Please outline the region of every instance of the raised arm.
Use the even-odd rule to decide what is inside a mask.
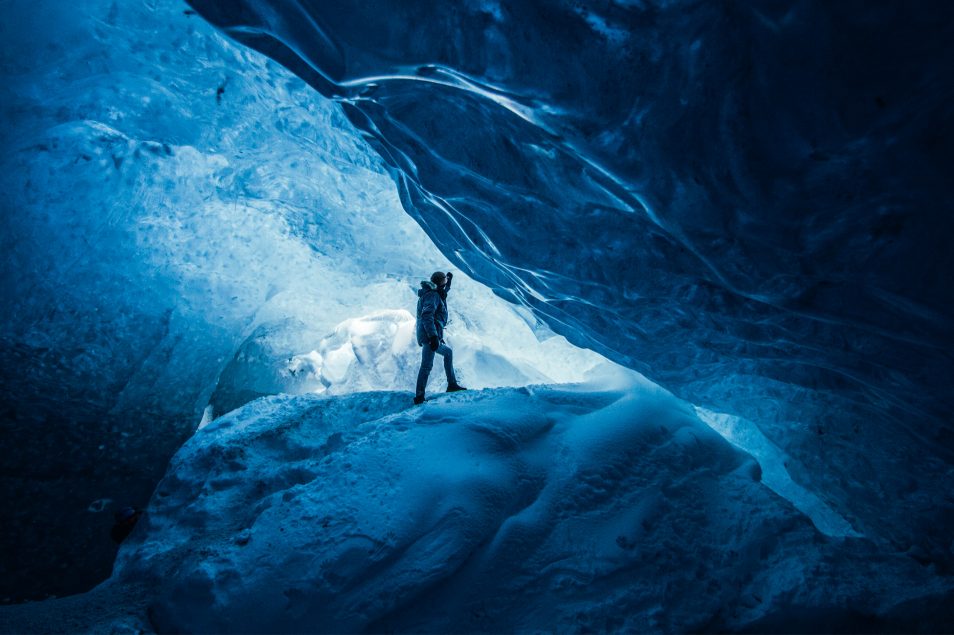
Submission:
[[[446,282],[444,288],[445,295],[450,290],[453,277],[453,273],[451,272],[447,272],[446,275]]]

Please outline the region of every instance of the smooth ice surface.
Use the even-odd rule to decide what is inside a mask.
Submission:
[[[257,400],[201,429],[176,455],[140,526],[121,551],[114,577],[100,592],[117,592],[126,585],[147,587],[145,602],[129,608],[128,620],[147,611],[154,627],[164,632],[668,632],[788,628],[830,631],[865,623],[881,628],[937,629],[951,616],[943,601],[953,582],[904,556],[882,554],[869,540],[825,538],[802,514],[760,482],[759,466],[703,423],[690,406],[637,377],[620,375],[594,384],[491,389],[443,396],[420,407],[409,407],[404,393],[376,392],[338,396],[277,396]]]
[[[903,2],[586,2],[555,0],[497,2],[281,0],[190,0],[191,4],[226,33],[287,65],[323,94],[332,96],[388,164],[405,206],[451,260],[502,295],[526,306],[559,333],[643,373],[696,405],[751,421],[789,461],[788,472],[867,535],[881,537],[891,549],[923,551],[938,565],[954,571],[949,529],[954,525],[954,284],[954,196],[952,124],[954,5],[947,1]]]
[[[301,387],[283,383],[279,372],[293,357],[310,353],[340,324],[382,311],[414,310],[419,279],[452,266],[402,208],[386,168],[336,106],[275,62],[226,40],[185,5],[174,1],[135,3],[96,0],[75,4],[51,1],[3,3],[0,24],[0,185],[2,189],[0,343],[0,392],[4,445],[0,491],[9,508],[0,543],[0,599],[76,592],[107,576],[114,547],[107,538],[115,506],[145,505],[168,460],[206,413],[219,415],[253,397]],[[519,312],[460,273],[451,303],[451,336],[462,364],[462,380],[482,385],[580,378],[600,357],[572,347],[526,311]],[[405,372],[384,385],[358,381],[363,389],[413,387]],[[340,359],[336,373],[355,375]],[[347,342],[338,342],[340,355],[348,356]]]

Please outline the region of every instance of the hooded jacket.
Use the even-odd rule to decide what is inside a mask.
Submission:
[[[430,337],[436,336],[439,340],[443,340],[443,332],[448,320],[448,313],[446,301],[446,297],[450,287],[450,280],[443,288],[439,288],[432,281],[426,280],[421,282],[421,288],[417,292],[418,297],[417,310],[417,343],[422,346],[429,343]]]

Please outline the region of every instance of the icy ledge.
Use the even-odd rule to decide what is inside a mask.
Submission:
[[[665,632],[791,628],[832,630],[860,616],[874,624],[909,627],[946,619],[938,606],[952,585],[908,557],[877,555],[865,540],[828,538],[794,507],[761,484],[758,465],[702,422],[691,407],[654,386],[620,381],[608,390],[578,385],[491,389],[438,397],[421,407],[408,408],[409,393],[375,392],[336,397],[283,395],[259,399],[203,428],[179,451],[153,497],[147,517],[122,549],[112,580],[90,593],[87,611],[101,621],[105,604],[111,617],[91,630],[151,627],[163,632],[448,632],[609,631]],[[14,613],[0,613],[0,626],[9,625]]]

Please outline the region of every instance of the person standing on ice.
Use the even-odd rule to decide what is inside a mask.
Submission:
[[[448,318],[446,299],[451,285],[453,273],[433,272],[429,281],[421,281],[421,288],[418,292],[417,315],[417,340],[422,349],[422,360],[417,380],[414,404],[418,405],[425,401],[425,391],[429,375],[433,365],[435,353],[442,355],[447,381],[447,392],[455,392],[467,389],[457,383],[453,367],[452,349],[444,343],[443,334]]]

